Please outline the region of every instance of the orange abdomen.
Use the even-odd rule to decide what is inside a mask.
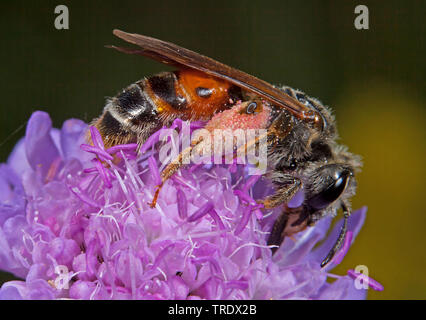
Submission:
[[[174,72],[166,72],[151,77],[145,80],[145,90],[155,105],[158,113],[161,118],[166,119],[170,117],[176,118],[178,117],[185,120],[208,120],[217,112],[228,108],[235,100],[241,98],[241,90],[233,85],[223,80],[212,77],[204,73],[194,70],[187,69]]]

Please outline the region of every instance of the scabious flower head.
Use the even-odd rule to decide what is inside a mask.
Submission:
[[[10,272],[22,279],[4,283],[0,290],[0,299],[57,299],[61,298],[82,299],[365,299],[367,290],[354,287],[356,275],[352,270],[345,276],[332,275],[329,270],[341,259],[358,233],[365,219],[366,208],[353,212],[349,222],[350,238],[345,244],[339,257],[325,268],[320,269],[320,263],[336,239],[340,223],[326,236],[331,223],[331,218],[324,218],[314,226],[286,240],[273,257],[266,243],[267,235],[280,209],[265,212],[252,200],[265,196],[271,189],[266,180],[258,176],[247,176],[244,165],[193,165],[181,170],[164,185],[155,208],[150,207],[156,187],[161,180],[159,172],[165,167],[158,160],[158,152],[152,147],[158,139],[159,133],[154,134],[141,149],[140,155],[136,156],[136,144],[123,145],[105,149],[98,131],[79,120],[72,119],[65,122],[60,130],[52,128],[50,117],[45,112],[35,112],[30,118],[25,137],[18,143],[6,163],[0,165],[0,269]],[[84,140],[85,132],[90,129],[93,145],[88,145]],[[176,120],[172,127],[180,127],[183,122]]]

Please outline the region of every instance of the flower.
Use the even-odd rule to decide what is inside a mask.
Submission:
[[[135,144],[121,145],[105,149],[98,131],[94,127],[90,128],[93,145],[87,145],[83,139],[88,126],[80,120],[72,119],[65,122],[60,130],[53,128],[48,114],[38,111],[29,120],[25,138],[19,141],[6,163],[0,165],[0,269],[10,272],[23,279],[5,282],[0,289],[0,299],[312,299],[365,299],[367,290],[354,287],[356,275],[352,270],[346,277],[330,274],[333,262],[321,270],[320,263],[335,240],[341,222],[326,236],[332,218],[324,218],[315,226],[295,235],[294,239],[287,238],[273,257],[266,243],[267,233],[279,211],[262,212],[253,199],[259,198],[271,191],[266,180],[258,176],[247,176],[243,165],[190,166],[176,174],[164,185],[155,208],[150,205],[164,165],[158,166],[158,153],[152,146],[158,141],[158,132],[148,139],[137,157]],[[366,207],[351,214],[349,222],[350,233],[355,239],[365,219]],[[340,261],[351,244],[350,238],[342,250]],[[175,120],[173,128],[180,127],[183,121]]]

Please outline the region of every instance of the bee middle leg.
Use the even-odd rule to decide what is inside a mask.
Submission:
[[[201,138],[192,142],[192,145],[185,149],[179,154],[177,158],[167,165],[161,173],[161,184],[157,186],[152,202],[150,203],[150,207],[153,208],[155,207],[162,187],[166,181],[178,171],[184,164],[189,162],[191,155],[193,149],[201,144],[204,139]]]
[[[275,221],[267,241],[267,245],[274,245],[275,247],[271,249],[272,253],[274,254],[283,241],[285,237],[303,229],[307,225],[306,222],[308,217],[302,207],[296,208],[290,208],[286,205],[285,205],[282,212]],[[286,204],[300,189],[302,185],[300,179],[294,177],[283,173],[274,173],[274,177],[271,177],[274,182],[278,187],[275,193],[258,202],[263,204],[266,209],[274,208],[282,204]]]
[[[275,221],[270,234],[266,244],[276,246],[271,249],[273,255],[280,246],[284,240],[286,236],[290,236],[305,229],[309,225],[310,221],[308,212],[304,207],[292,208],[288,208],[287,205],[280,215]]]

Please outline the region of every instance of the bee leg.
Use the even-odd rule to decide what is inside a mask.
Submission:
[[[150,203],[149,204],[150,207],[153,208],[156,206],[156,202],[157,202],[160,191],[163,185],[163,183],[159,184],[161,185],[158,185],[153,198],[152,202]]]
[[[332,260],[334,256],[340,248],[344,241],[346,236],[347,229],[348,219],[350,215],[350,211],[344,203],[342,203],[341,207],[343,211],[344,220],[338,237],[335,243],[327,255],[321,263],[321,267],[325,266]]]
[[[202,140],[203,142],[202,136],[201,138],[197,140],[192,142],[191,145],[181,152],[176,159],[175,159],[169,164],[164,169],[161,174],[162,182],[163,183],[166,181],[175,173],[185,164],[189,163],[193,149],[198,147],[202,147]]]
[[[161,184],[157,186],[152,202],[149,204],[151,208],[154,208],[158,199],[159,194],[164,183],[185,164],[189,162],[191,155],[192,150],[202,142],[202,138],[192,143],[192,145],[188,147],[179,154],[177,158],[167,165],[161,174],[161,180],[162,180]]]
[[[277,247],[271,247],[272,254],[274,254],[284,240],[284,236],[282,234],[283,230],[285,229],[288,222],[289,217],[287,213],[286,212],[282,212],[279,217],[275,220],[273,227],[267,241],[267,245],[269,246],[273,245]]]
[[[158,199],[161,189],[165,182],[176,172],[183,166],[184,161],[190,154],[193,147],[190,146],[181,152],[176,159],[175,159],[165,167],[165,168],[161,173],[161,184],[157,186],[152,202],[149,204],[151,208],[154,208]]]
[[[292,177],[289,178],[286,174],[279,178],[286,182],[280,182],[277,184],[285,184],[274,192],[276,193],[269,196],[262,200],[258,200],[257,202],[263,204],[265,209],[269,209],[274,208],[280,205],[289,201],[297,192],[301,188],[302,184],[300,179]]]
[[[271,248],[272,254],[274,254],[284,240],[286,236],[290,236],[305,229],[308,225],[309,215],[307,211],[304,207],[293,208],[289,208],[285,205],[285,209],[280,215],[274,223],[274,224],[267,242],[268,245],[274,245],[275,247]]]

